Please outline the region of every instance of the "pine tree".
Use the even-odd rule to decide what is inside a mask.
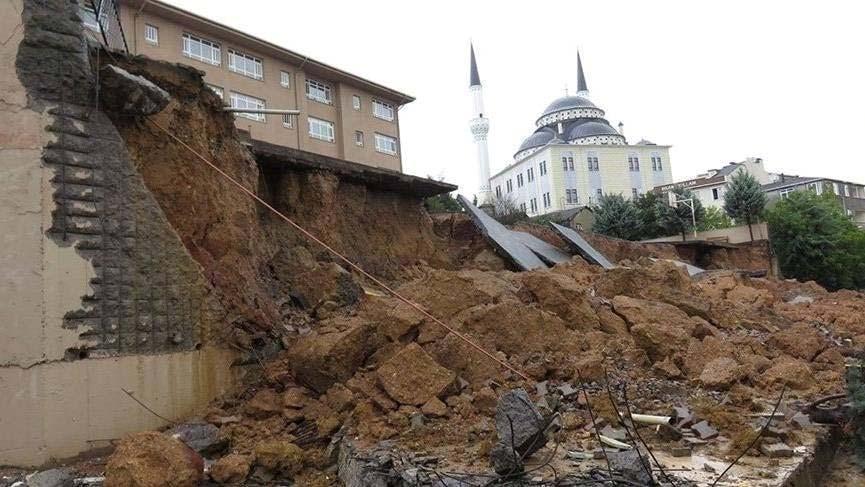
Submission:
[[[649,192],[639,196],[635,203],[638,211],[641,222],[641,239],[650,239],[664,236],[665,232],[662,223],[662,216],[666,210],[667,205],[657,193]]]
[[[732,179],[724,196],[724,209],[728,216],[740,223],[748,224],[751,241],[753,241],[753,233],[752,224],[758,221],[766,205],[766,197],[759,182],[751,175],[744,171],[739,171]]]
[[[605,194],[599,198],[599,205],[595,212],[595,221],[593,225],[593,231],[608,236],[630,240],[638,240],[641,235],[641,222],[639,213],[634,203],[619,194]]]

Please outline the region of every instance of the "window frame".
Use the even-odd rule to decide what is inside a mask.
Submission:
[[[516,176],[517,184],[517,188],[520,188],[524,186],[525,182],[524,183],[524,178],[522,173],[521,173]]]
[[[713,200],[719,200],[720,198],[720,192],[719,188],[712,188],[712,194]]]
[[[280,70],[280,86],[287,89],[291,89],[291,73],[284,70]]]
[[[228,71],[256,80],[263,81],[264,77],[263,59],[233,48],[228,48]],[[242,60],[243,68],[238,67],[238,59]],[[252,71],[248,71],[248,63],[252,63]]]
[[[230,91],[229,98],[229,103],[232,108],[253,108],[248,105],[250,99],[254,102],[261,102],[259,109],[266,109],[266,100],[239,92],[234,91]],[[250,113],[234,112],[235,116],[237,116],[261,123],[266,123],[266,114],[260,114]],[[245,102],[248,106],[242,107],[235,104],[235,101],[241,98],[246,98]]]
[[[295,115],[289,114],[283,114],[282,117],[282,124],[284,128],[293,129],[294,127],[293,117],[295,117]]]
[[[308,133],[309,137],[318,140],[331,143],[335,143],[335,127],[334,123],[326,120],[309,116],[307,117],[308,123]],[[313,125],[329,128],[329,135],[323,135],[313,131]]]
[[[362,111],[362,101],[360,96],[353,93],[352,98],[352,108],[357,111]]]
[[[364,147],[365,141],[364,139],[364,135],[363,131],[357,130],[355,130],[355,135],[354,137],[355,145],[359,147]]]
[[[149,23],[144,23],[144,31],[143,33],[145,42],[149,44],[159,46],[159,28]],[[151,38],[148,35],[149,30],[155,33],[155,37]]]
[[[372,107],[373,116],[380,119],[391,122],[395,120],[396,112],[394,104],[387,103],[377,99],[372,99]],[[388,110],[382,114],[379,113],[379,107],[383,107]]]
[[[215,66],[222,66],[222,54],[221,45],[217,42],[186,32],[182,33],[182,55],[191,59],[196,60],[205,64],[209,64]],[[193,40],[202,46],[207,45],[211,51],[211,57],[208,59],[203,56],[203,49],[201,49],[202,54],[197,55],[192,52],[191,47]],[[215,61],[215,56],[213,54],[218,54],[218,60]]]
[[[393,156],[397,155],[399,150],[398,147],[398,141],[396,137],[394,137],[376,132],[374,134],[375,150],[381,153]],[[387,142],[392,142],[393,148],[392,150],[388,148],[381,148],[379,142],[380,140]]]
[[[225,101],[224,97],[225,91],[223,87],[215,85],[209,83],[205,83],[216,95],[220,97],[221,100]]]
[[[533,182],[535,178],[534,179],[534,174],[533,167],[529,167],[528,169],[527,167],[527,181],[529,182]]]
[[[305,89],[307,98],[320,103],[328,105],[333,105],[333,94],[332,87],[328,84],[324,82],[309,78],[305,79]],[[316,85],[314,88],[321,91],[324,95],[323,99],[311,93],[311,85]]]
[[[779,190],[779,195],[781,199],[787,199],[791,193],[795,191],[795,187],[788,187],[790,188],[786,188]]]

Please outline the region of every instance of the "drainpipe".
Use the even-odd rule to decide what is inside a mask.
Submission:
[[[133,38],[134,54],[138,55],[138,41],[137,30],[138,18],[143,11],[146,6],[150,3],[150,0],[144,0],[141,5],[133,16],[132,22],[133,24]]]

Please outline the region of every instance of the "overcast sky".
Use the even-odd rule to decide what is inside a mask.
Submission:
[[[670,144],[674,179],[679,180],[749,156],[763,157],[768,171],[829,177],[865,183],[865,148],[861,145],[865,118],[865,7],[854,1],[593,1],[366,1],[288,2],[281,0],[214,1],[210,0],[168,0],[174,4],[418,98],[400,110],[403,161],[406,173],[444,178],[471,195],[477,185],[474,147],[467,123],[472,115],[468,88],[469,40],[474,41],[491,130],[489,136],[492,173],[508,165],[522,140],[534,131],[534,122],[548,103],[576,86],[576,50],[581,52],[591,97],[614,126],[621,120],[630,143],[645,138],[658,144]]]

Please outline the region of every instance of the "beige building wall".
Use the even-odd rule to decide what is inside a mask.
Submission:
[[[698,232],[696,239],[714,241],[725,242],[733,244],[742,243],[751,241],[751,236],[747,225],[743,225],[728,228]],[[769,240],[768,228],[766,223],[757,223],[752,225],[753,234],[754,240]],[[642,241],[645,242],[675,242],[682,241],[681,235],[674,235],[672,236],[663,237]],[[693,240],[693,233],[687,233],[687,240]]]
[[[403,170],[400,151],[393,155],[376,151],[373,135],[377,132],[399,140],[398,100],[383,94],[374,94],[361,86],[334,79],[324,70],[312,64],[290,60],[271,46],[251,41],[249,36],[158,2],[150,2],[140,11],[139,1],[123,1],[121,5],[121,17],[130,51],[156,59],[189,65],[206,73],[205,82],[223,89],[226,104],[232,91],[264,100],[267,108],[300,110],[301,114],[291,118],[291,127],[286,127],[281,115],[266,115],[264,122],[237,116],[236,127],[249,131],[254,139],[369,165],[399,171]],[[184,56],[182,48],[182,37],[185,32],[220,44],[222,60],[218,66]],[[262,59],[263,79],[258,80],[230,71],[228,67],[228,49],[233,49]],[[334,123],[335,139],[332,143],[309,136],[308,117],[310,116]],[[330,85],[332,92],[332,104],[326,104],[307,98],[305,86],[307,77]],[[386,121],[373,116],[372,99],[377,99],[394,106],[394,121]],[[145,25],[151,25],[158,28],[158,43],[151,43],[144,38]],[[282,70],[290,74],[291,82],[287,88],[280,84]],[[353,110],[352,95],[361,96],[361,111]],[[355,131],[364,132],[364,143],[361,147],[355,144]]]
[[[0,32],[12,34],[0,51],[0,158],[0,266],[3,270],[0,282],[0,465],[37,466],[55,459],[68,458],[93,448],[108,446],[108,441],[133,431],[163,426],[163,422],[142,408],[123,392],[124,388],[167,418],[182,418],[194,413],[235,383],[231,368],[234,353],[207,347],[197,351],[67,361],[66,350],[83,344],[78,331],[63,327],[66,313],[83,308],[82,298],[94,293],[90,283],[95,274],[94,266],[71,245],[47,236],[57,206],[53,197],[55,171],[42,163],[43,148],[59,136],[44,129],[53,123],[52,104],[39,111],[29,108],[27,92],[17,77],[16,62],[25,27],[19,25],[22,21],[22,0],[0,2]]]

